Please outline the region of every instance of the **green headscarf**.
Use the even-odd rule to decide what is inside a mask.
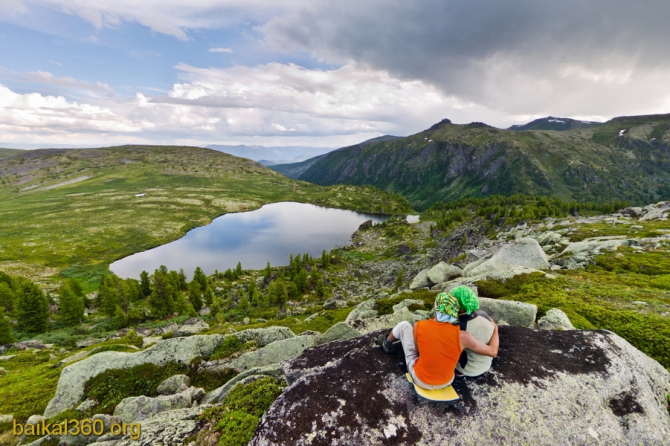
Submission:
[[[473,290],[466,286],[461,285],[456,287],[448,292],[457,299],[460,309],[464,311],[469,315],[473,312],[479,309],[479,301],[476,295]]]
[[[435,310],[438,314],[438,321],[443,322],[448,322],[453,323],[458,322],[458,313],[459,307],[457,299],[453,295],[446,293],[440,293],[436,296],[435,303]]]

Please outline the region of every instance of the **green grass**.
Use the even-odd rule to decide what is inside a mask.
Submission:
[[[80,281],[87,291],[94,289],[110,263],[118,259],[177,239],[193,228],[207,224],[214,218],[225,213],[257,209],[265,203],[292,201],[371,212],[402,213],[412,209],[401,199],[371,187],[336,186],[324,187],[289,179],[254,162],[207,149],[178,147],[127,147],[58,151],[37,158],[15,157],[0,160],[0,243],[0,270],[33,278],[72,277]],[[82,179],[70,184],[62,184],[72,179]],[[135,193],[146,193],[144,197],[135,197]]]
[[[607,329],[621,336],[641,351],[660,362],[665,367],[670,369],[670,318],[661,316],[660,312],[667,311],[670,300],[670,293],[665,291],[670,283],[670,269],[666,268],[668,260],[668,253],[651,252],[638,254],[622,248],[617,252],[596,257],[596,264],[585,271],[572,271],[559,275],[555,280],[538,273],[519,275],[505,281],[492,279],[476,282],[481,296],[527,302],[538,305],[538,318],[552,308],[559,308],[566,313],[577,329]],[[658,264],[659,269],[651,269],[653,264]],[[643,301],[646,305],[632,303]]]

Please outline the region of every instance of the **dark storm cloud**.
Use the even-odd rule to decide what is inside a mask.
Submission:
[[[670,70],[670,26],[666,25],[670,14],[670,1],[570,0],[553,2],[533,0],[490,0],[392,1],[372,0],[346,3],[317,1],[300,10],[272,20],[262,28],[268,43],[278,48],[308,51],[328,61],[352,61],[391,72],[394,76],[431,82],[445,92],[499,111],[515,114],[530,114],[547,112],[606,116],[619,113],[652,112],[663,107],[670,107],[670,89],[666,80]]]

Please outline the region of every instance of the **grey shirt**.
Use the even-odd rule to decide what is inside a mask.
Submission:
[[[478,310],[470,315],[462,315],[459,317],[461,330],[465,330],[469,333],[476,339],[488,345],[494,332],[494,326],[491,317],[483,311]],[[456,367],[458,371],[467,376],[478,376],[490,369],[493,357],[491,357],[475,353],[465,348]]]

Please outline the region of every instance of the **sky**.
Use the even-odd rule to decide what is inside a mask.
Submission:
[[[550,115],[600,121],[623,115],[670,113],[670,25],[670,1],[566,0],[555,2],[536,0],[365,0],[361,1],[287,0],[2,0],[0,11],[0,146],[20,148],[133,144],[241,144],[271,146],[341,147],[386,134],[403,136],[422,131],[445,117],[456,123],[483,122],[502,128]]]

